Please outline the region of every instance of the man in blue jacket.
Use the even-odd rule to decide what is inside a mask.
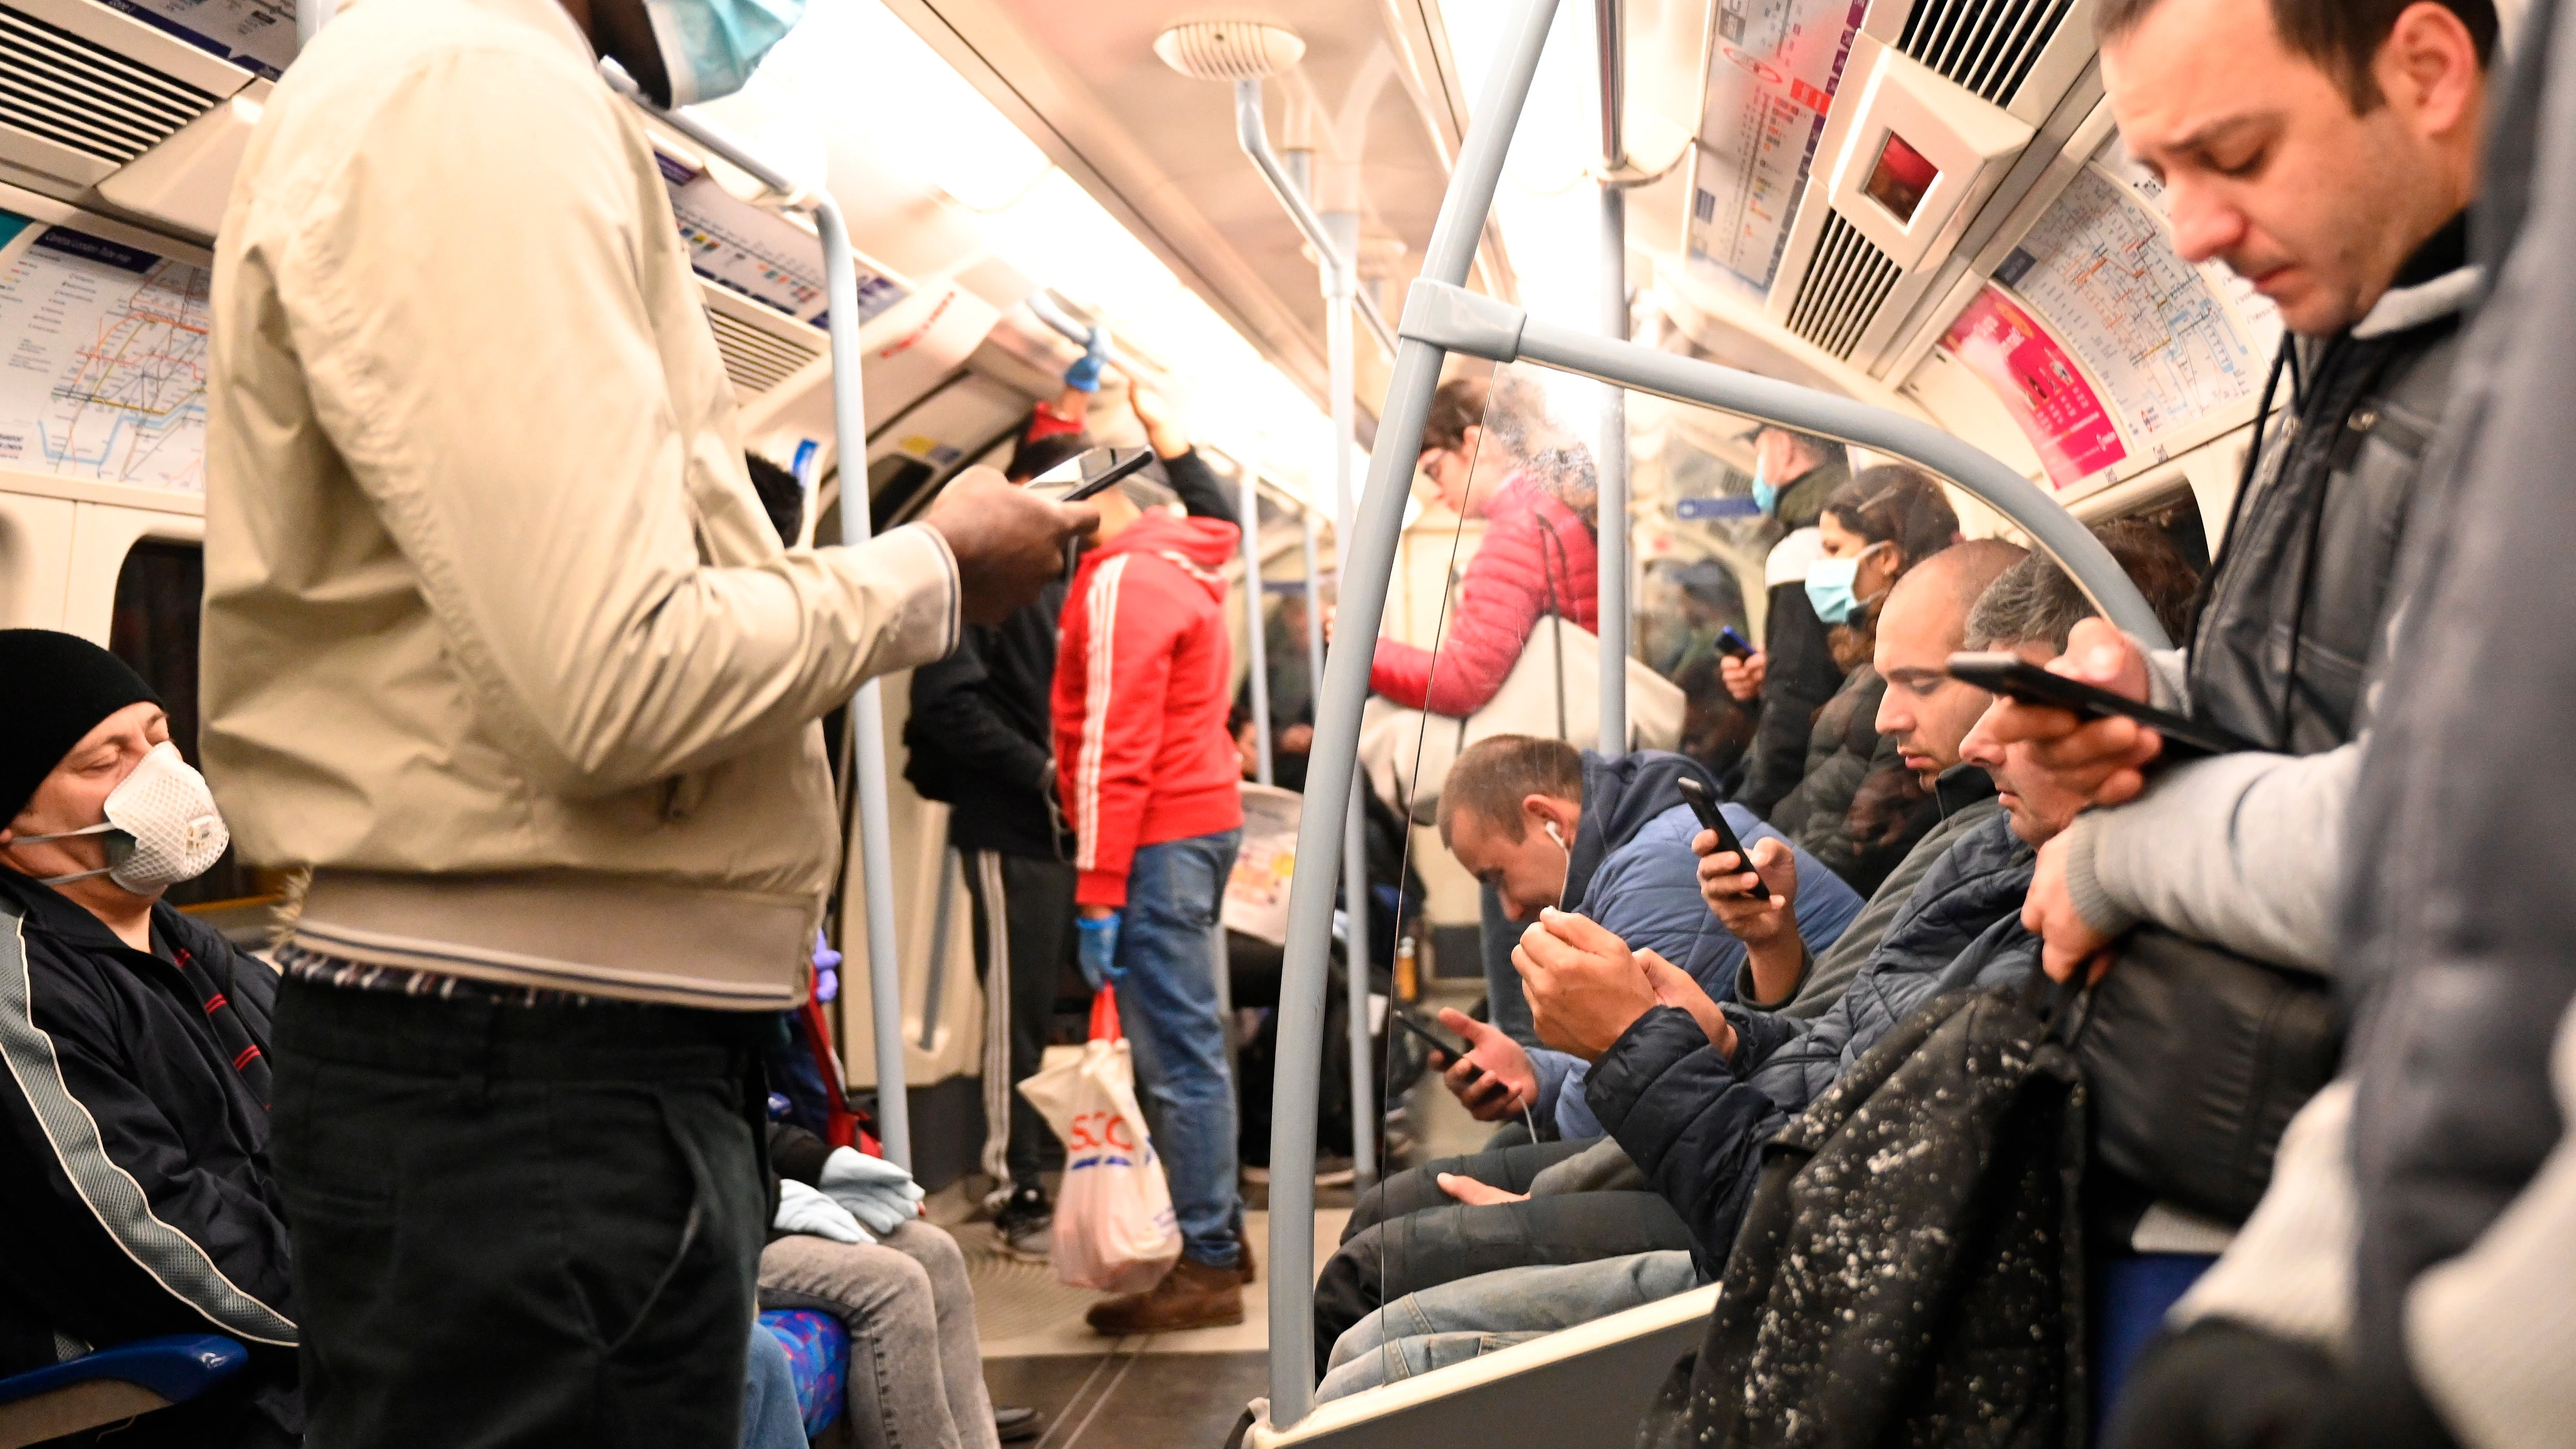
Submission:
[[[1573,1191],[1518,1198],[1538,1172],[1573,1160],[1602,1135],[1584,1101],[1583,1061],[1559,1051],[1526,1051],[1501,1029],[1445,1009],[1440,1020],[1470,1043],[1470,1056],[1446,1066],[1446,1084],[1479,1119],[1552,1124],[1568,1139],[1435,1162],[1394,1175],[1364,1197],[1315,1291],[1318,1363],[1342,1332],[1389,1298],[1443,1281],[1509,1267],[1564,1264],[1690,1245],[1689,1231],[1660,1197],[1645,1191]],[[1554,739],[1497,735],[1462,752],[1443,783],[1437,816],[1446,842],[1461,864],[1495,889],[1507,916],[1523,923],[1559,906],[1588,915],[1693,983],[1692,994],[1729,995],[1746,948],[1718,924],[1701,898],[1691,839],[1701,828],[1675,785],[1685,776],[1710,785],[1705,767],[1681,755],[1646,750],[1608,761]],[[1798,930],[1823,943],[1838,938],[1863,902],[1821,862],[1799,850]],[[1739,806],[1727,805],[1729,824],[1748,842],[1784,839]]]

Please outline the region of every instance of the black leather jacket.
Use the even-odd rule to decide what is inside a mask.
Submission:
[[[2396,565],[2424,454],[2442,414],[2458,343],[2459,306],[2468,289],[2451,284],[2465,265],[2465,214],[2418,248],[2384,301],[2357,326],[2322,342],[2296,342],[2292,415],[2273,424],[2252,483],[2241,489],[2189,643],[2189,685],[2192,714],[2282,753],[2313,754],[2347,743],[2360,731],[2365,675],[2393,604]]]

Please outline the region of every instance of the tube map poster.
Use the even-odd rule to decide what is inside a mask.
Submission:
[[[1777,271],[1849,53],[1867,10],[1866,0],[1722,0],[1714,14],[1718,28],[1693,175],[1689,249],[1692,262],[1717,280],[1751,297],[1766,295]]]
[[[28,219],[0,211],[0,239],[23,243],[0,249],[0,339],[0,467],[101,482],[200,493],[204,489],[210,271],[60,225],[38,229]]]

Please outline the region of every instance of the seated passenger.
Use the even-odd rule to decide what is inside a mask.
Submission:
[[[1880,734],[1875,721],[1890,684],[1872,662],[1880,618],[1896,584],[1918,565],[1958,542],[1958,519],[1940,484],[1918,468],[1891,464],[1866,469],[1828,500],[1819,528],[1827,556],[1814,562],[1805,583],[1808,601],[1827,628],[1832,657],[1849,672],[1814,720],[1803,777],[1767,815],[1770,822],[1826,863],[1858,891],[1872,893],[1941,814],[1900,760],[1895,742]]]
[[[2019,922],[2036,847],[2068,826],[2081,802],[2031,765],[2026,746],[1999,747],[1989,733],[1992,709],[1962,744],[1962,757],[1994,774],[2005,814],[1965,833],[1929,870],[1834,1008],[1813,1022],[1698,997],[1677,1009],[1665,999],[1682,990],[1676,973],[1660,973],[1650,989],[1645,968],[1626,945],[1588,919],[1549,911],[1516,953],[1543,1036],[1592,1062],[1586,1100],[1651,1183],[1690,1224],[1703,1270],[1713,1276],[1722,1267],[1758,1172],[1760,1146],[1914,1008],[1944,990],[2025,980],[2038,958],[2038,941]],[[2011,650],[2035,662],[2055,656],[2072,621],[2036,604],[2020,617],[1985,620],[1994,633],[1971,642]],[[1745,876],[1712,868],[1701,877],[1713,907],[1741,917],[1732,898]],[[1916,586],[1934,581],[1927,567]]]
[[[1596,1162],[1570,1162],[1601,1135],[1582,1099],[1582,1061],[1555,1051],[1527,1052],[1502,1029],[1445,1009],[1440,1020],[1471,1043],[1471,1056],[1446,1066],[1448,1088],[1482,1121],[1528,1116],[1555,1125],[1567,1140],[1443,1160],[1395,1174],[1364,1196],[1320,1280],[1314,1304],[1319,1362],[1345,1330],[1387,1298],[1462,1276],[1528,1264],[1562,1264],[1687,1245],[1687,1232],[1649,1192],[1578,1190],[1619,1186],[1625,1167],[1613,1149]],[[1717,926],[1700,898],[1690,840],[1700,827],[1674,785],[1685,776],[1710,783],[1702,767],[1680,755],[1640,750],[1612,762],[1549,739],[1498,735],[1471,746],[1453,765],[1441,788],[1437,819],[1453,855],[1499,897],[1510,920],[1524,922],[1557,905],[1585,913],[1693,975],[1709,993],[1730,994],[1744,946]],[[1803,928],[1830,942],[1859,909],[1861,901],[1812,858],[1799,854],[1813,889],[1797,909]],[[1727,805],[1729,824],[1749,837],[1786,844],[1740,806]],[[1517,1199],[1549,1168],[1557,1173],[1537,1202]]]
[[[1687,776],[1714,787],[1706,772],[1684,756],[1657,751],[1634,751],[1610,762],[1555,740],[1515,735],[1488,737],[1460,756],[1446,777],[1436,810],[1442,840],[1460,864],[1499,894],[1507,919],[1526,924],[1549,906],[1588,916],[1641,950],[1652,950],[1693,976],[1712,997],[1729,998],[1746,955],[1744,943],[1721,928],[1700,899],[1690,842],[1701,828],[1673,782]],[[1580,1098],[1585,1063],[1560,1051],[1525,1052],[1502,1031],[1446,1008],[1440,1020],[1467,1040],[1475,1054],[1468,1062],[1446,1063],[1445,1084],[1480,1121],[1525,1111],[1552,1125],[1561,1140],[1597,1138],[1602,1132]],[[1802,865],[1813,888],[1793,912],[1798,928],[1826,945],[1839,938],[1863,903],[1831,871],[1738,805],[1725,805],[1728,822],[1748,844],[1764,839]]]
[[[137,1418],[109,1441],[121,1446],[295,1445],[303,1428],[284,1207],[267,1172],[272,1088],[268,1053],[276,974],[161,899],[168,887],[204,872],[229,840],[204,781],[177,753],[161,703],[127,665],[86,640],[49,630],[0,630],[0,678],[14,682],[0,725],[0,1077],[0,1218],[10,1229],[0,1260],[0,1375],[22,1372],[129,1341],[173,1334],[222,1334],[250,1348],[251,1364],[198,1399]]]
[[[770,1160],[782,1187],[771,1239],[759,1255],[759,1302],[763,1309],[816,1309],[839,1317],[849,1328],[852,1371],[846,1374],[847,1412],[861,1445],[934,1449],[993,1449],[1001,1441],[1035,1438],[1044,1425],[1035,1409],[1012,1406],[996,1412],[984,1383],[972,1290],[960,1250],[950,1234],[916,1215],[921,1192],[902,1167],[846,1147],[833,1147],[792,1124],[773,1123],[769,1135]]]

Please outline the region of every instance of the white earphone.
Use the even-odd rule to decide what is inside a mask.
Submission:
[[[1567,848],[1557,824],[1553,821],[1547,821],[1542,823],[1546,834],[1563,849]]]

